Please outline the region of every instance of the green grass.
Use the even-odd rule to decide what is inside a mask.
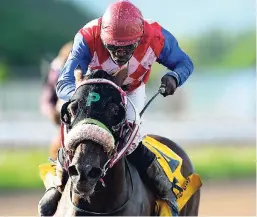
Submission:
[[[256,174],[256,151],[255,147],[251,147],[241,148],[244,146],[233,147],[209,146],[201,147],[192,149],[188,148],[187,152],[193,162],[196,172],[201,176],[203,180],[208,180],[212,179],[216,180],[225,179],[244,179],[255,178]],[[29,189],[42,188],[44,187],[39,177],[38,165],[42,163],[48,162],[47,157],[48,157],[46,149],[37,149],[34,148],[30,149],[4,149],[0,150],[0,189],[29,188]]]
[[[40,179],[39,174],[38,166],[39,164],[47,162],[47,150],[41,149],[25,149],[11,150],[1,150],[0,155],[0,188],[35,188],[44,187]]]
[[[194,165],[196,172],[204,179],[247,179],[256,177],[256,149],[254,146],[250,147],[237,146],[237,147],[213,147],[206,146],[208,147],[203,147],[195,149],[188,150],[188,154],[192,161]]]

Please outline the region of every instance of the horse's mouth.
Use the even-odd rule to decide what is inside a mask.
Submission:
[[[83,182],[76,183],[78,182],[72,183],[73,187],[73,189],[74,193],[78,194],[80,196],[86,198],[84,197],[89,197],[93,195],[95,191],[95,187],[97,183],[98,182],[94,183],[90,183],[92,184],[86,183],[82,181]]]
[[[78,188],[75,184],[73,188],[74,193],[75,193],[81,197],[82,198],[86,198],[92,196],[94,193],[95,185],[90,188],[91,189],[85,189],[83,186],[82,189],[78,189]]]

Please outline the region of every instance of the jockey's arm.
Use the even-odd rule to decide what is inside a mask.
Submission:
[[[67,101],[71,98],[74,92],[76,87],[75,80],[74,72],[77,67],[79,66],[84,76],[87,71],[89,62],[91,61],[91,56],[90,51],[83,37],[80,33],[77,33],[74,39],[74,42],[72,50],[66,62],[62,71],[59,76],[56,86],[56,91],[58,98],[63,99],[61,100]]]
[[[175,37],[169,32],[166,29],[162,28],[162,33],[164,37],[164,45],[162,50],[157,61],[159,63],[163,65],[169,69],[171,71],[167,73],[175,78],[177,82],[177,85],[180,86],[186,81],[193,71],[194,67],[192,62],[188,55],[182,51],[182,50],[179,46],[177,41]]]

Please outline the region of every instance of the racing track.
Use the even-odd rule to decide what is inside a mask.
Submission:
[[[213,184],[209,183],[204,183],[202,190],[202,195],[199,214],[201,216],[256,216],[256,185],[255,181],[238,181],[234,182],[230,181],[230,182],[217,183]],[[18,216],[28,216],[37,215],[37,203],[43,192],[44,191],[30,192],[24,192],[26,191],[16,193],[12,192],[0,192],[0,216],[6,215],[11,216],[15,215]]]

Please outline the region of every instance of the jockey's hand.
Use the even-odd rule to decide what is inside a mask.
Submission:
[[[165,92],[160,94],[162,94],[165,97],[169,95],[173,95],[177,87],[177,83],[175,78],[172,76],[167,74],[165,75],[161,78],[161,87],[165,88]]]

